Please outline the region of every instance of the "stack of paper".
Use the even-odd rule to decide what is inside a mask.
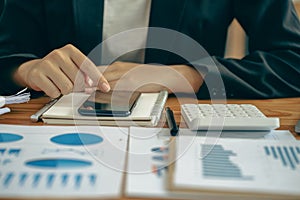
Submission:
[[[126,196],[133,197],[148,197],[169,198],[173,199],[177,198],[182,199],[240,199],[241,197],[235,193],[225,194],[208,191],[195,192],[193,193],[187,190],[169,190],[167,186],[167,176],[170,171],[170,165],[174,160],[170,161],[168,157],[170,152],[168,149],[169,144],[172,144],[170,137],[170,129],[144,128],[130,127],[130,133],[128,159],[128,164],[127,168],[128,172],[126,182]],[[216,140],[236,141],[235,144],[244,141],[238,148],[244,148],[245,144],[250,141],[254,141],[252,143],[283,142],[290,144],[294,143],[296,141],[292,134],[288,131],[280,130],[273,130],[273,131],[261,133],[262,132],[250,132],[246,133],[238,132],[227,132],[221,134],[220,138],[216,138]],[[197,145],[196,141],[201,140],[209,139],[204,132],[196,133],[186,129],[181,129],[179,138],[192,138],[196,145]],[[186,174],[191,176],[194,175],[196,176],[196,172],[190,169],[195,162],[200,162],[198,156],[193,161],[181,160],[186,154],[183,153],[176,161],[182,161],[183,168],[185,168],[184,173],[182,170],[182,177]],[[190,148],[186,148],[188,154],[197,155],[198,152],[191,148],[193,143],[190,143]],[[249,195],[245,195],[244,198],[253,199],[253,196]],[[269,169],[265,169],[266,174]],[[258,165],[256,161],[252,162]],[[196,179],[199,177],[195,177],[192,179]],[[215,178],[213,182],[217,182]]]
[[[300,172],[300,145],[299,141],[272,141],[236,140],[220,139],[213,143],[205,141],[204,138],[182,137],[177,137],[170,150],[171,159],[176,161],[171,166],[169,170],[169,189],[174,191],[195,192],[211,192],[225,194],[234,194],[273,197],[281,197],[282,199],[291,198],[300,198]]]
[[[14,95],[6,96],[0,96],[0,115],[5,113],[10,112],[10,109],[7,107],[2,108],[4,105],[20,103],[28,102],[30,99],[30,93],[28,92],[24,92],[28,89],[26,88],[22,90]]]

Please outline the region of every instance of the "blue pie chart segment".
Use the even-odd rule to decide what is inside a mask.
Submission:
[[[93,164],[89,161],[74,159],[68,159],[55,158],[51,159],[43,159],[28,161],[24,164],[27,166],[32,167],[42,168],[55,169],[65,169],[76,168],[87,167],[92,165]]]
[[[84,133],[67,133],[69,134],[64,134],[52,137],[51,140],[53,142],[57,144],[73,146],[75,146],[90,145],[100,143],[103,141],[103,138],[99,136],[94,134]]]
[[[23,139],[23,136],[17,135],[18,134],[6,133],[0,133],[0,143],[11,142],[19,141],[19,140]]]

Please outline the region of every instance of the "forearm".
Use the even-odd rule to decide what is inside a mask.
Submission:
[[[110,85],[114,90],[133,91],[137,90],[141,92],[158,92],[162,90],[166,90],[170,93],[193,93],[197,92],[201,85],[203,81],[203,74],[200,73],[192,67],[185,65],[178,65],[166,66],[143,64],[124,62],[115,62],[108,66],[99,66],[99,70],[104,74],[104,76],[108,81]]]
[[[175,88],[177,89],[173,92],[197,92],[201,86],[203,82],[203,79],[205,75],[204,72],[200,72],[195,69],[195,68],[185,65],[174,65],[170,67],[172,68],[179,73],[178,74],[180,77],[179,81],[180,80],[186,81],[189,86],[190,84],[190,89],[192,89],[193,90],[187,91],[185,84],[181,84],[178,82],[178,78],[174,77],[169,77],[171,87]]]

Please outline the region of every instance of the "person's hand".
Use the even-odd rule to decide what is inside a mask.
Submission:
[[[26,62],[19,66],[14,75],[15,81],[21,85],[31,88],[37,91],[44,91],[49,97],[55,98],[63,94],[67,94],[75,90],[84,90],[85,86],[90,87],[94,86],[104,92],[108,92],[110,89],[108,82],[97,68],[85,55],[72,45],[69,44],[61,48],[54,50],[42,59],[37,59]]]
[[[169,93],[182,92],[190,93],[198,91],[203,82],[203,75],[193,68],[189,66],[183,65],[178,65],[166,66],[143,64],[124,62],[115,62],[108,66],[99,66],[98,68],[107,80],[109,84],[113,90],[131,91],[150,92],[157,92],[163,90],[167,90]]]

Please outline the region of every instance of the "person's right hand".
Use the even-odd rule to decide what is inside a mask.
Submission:
[[[88,59],[85,55],[72,45],[69,44],[61,48],[54,50],[42,59],[36,59],[23,63],[16,71],[14,75],[15,81],[22,85],[33,89],[37,91],[44,91],[49,97],[55,98],[63,94],[67,94],[75,90],[84,90],[86,85],[90,87],[97,86],[102,92],[108,92],[110,89],[108,82],[94,64],[93,62]]]

